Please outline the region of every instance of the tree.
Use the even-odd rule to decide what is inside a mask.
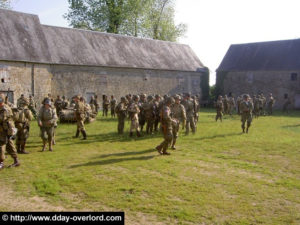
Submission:
[[[11,0],[0,0],[0,8],[9,9],[11,9]]]
[[[78,28],[103,31],[111,33],[118,33],[132,36],[150,38],[171,41],[175,41],[186,32],[186,25],[180,24],[176,26],[174,22],[174,16],[175,12],[174,7],[174,0],[69,0],[69,12],[64,17],[69,21],[71,26]]]

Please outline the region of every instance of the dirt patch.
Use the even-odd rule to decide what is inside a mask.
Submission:
[[[17,193],[10,187],[4,184],[0,184],[0,188],[1,190],[0,194],[0,198],[3,203],[3,208],[2,206],[0,210],[5,211],[58,211],[56,212],[65,211],[94,211],[95,208],[100,208],[106,211],[124,211],[124,210],[118,210],[110,208],[103,206],[96,207],[93,209],[88,208],[80,209],[55,205],[47,201],[46,198],[37,196],[29,197],[22,196]],[[129,212],[125,210],[125,220],[125,224],[132,225],[138,225],[143,224],[148,225],[152,224],[156,225],[173,224],[177,224],[177,222],[173,220],[169,219],[165,220],[164,222],[160,222],[156,216],[138,212],[139,213],[135,213]],[[78,203],[79,203],[82,196],[78,195],[69,196]]]

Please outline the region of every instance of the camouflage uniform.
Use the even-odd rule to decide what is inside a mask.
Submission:
[[[143,132],[143,129],[146,122],[145,112],[142,106],[143,106],[144,103],[146,103],[146,96],[145,94],[141,94],[139,103],[138,103],[140,111],[139,116],[139,123],[141,132]]]
[[[35,119],[37,117],[36,106],[36,104],[31,95],[29,97],[29,106],[28,107],[31,111]]]
[[[145,115],[145,119],[147,123],[146,129],[146,133],[148,134],[152,134],[153,132],[154,125],[155,119],[155,110],[153,100],[152,102],[153,98],[152,96],[148,96],[147,98],[147,102],[143,103],[142,107]]]
[[[49,151],[50,151],[54,150],[52,148],[54,136],[54,130],[57,125],[57,118],[56,109],[50,106],[52,105],[51,100],[47,99],[44,101],[44,105],[41,108],[39,112],[37,120],[40,127],[41,135],[41,137],[43,141],[43,147],[42,151],[45,151],[47,141],[48,141],[49,147]]]
[[[15,123],[16,128],[18,129],[16,137],[16,141],[17,151],[19,153],[26,154],[29,153],[25,151],[25,148],[26,142],[29,136],[30,125],[30,121],[34,118],[33,117],[32,113],[28,108],[26,104],[24,107],[25,108],[13,109],[13,115]]]
[[[5,100],[5,96],[2,93],[0,96],[0,170],[4,168],[5,153],[5,149],[7,151],[10,156],[14,159],[14,163],[9,167],[13,167],[21,165],[20,164],[18,160],[16,149],[14,143],[12,139],[12,137],[15,133],[15,129],[14,124],[12,119],[13,115],[11,108],[8,105],[4,104]]]
[[[241,103],[240,110],[241,108],[241,118],[243,134],[245,131],[245,124],[247,121],[247,126],[246,131],[248,134],[248,130],[251,125],[252,120],[252,116],[253,104],[250,100],[249,102],[249,97],[248,95],[244,95],[244,99]]]
[[[172,118],[173,118],[178,121],[176,122],[178,123],[173,123],[172,133],[173,135],[172,145],[171,148],[175,150],[176,148],[175,146],[179,131],[180,125],[180,123],[182,123],[184,127],[185,122],[186,124],[186,112],[184,107],[181,103],[180,105],[180,96],[175,96],[175,103],[171,105],[170,110],[171,108]]]
[[[78,138],[80,132],[82,133],[84,141],[87,137],[86,132],[84,125],[85,118],[87,110],[87,108],[83,100],[84,99],[79,99],[79,96],[76,96],[75,99],[75,108],[74,106],[76,120],[77,122],[77,128],[75,137]]]
[[[56,109],[57,114],[58,116],[63,108],[63,105],[64,103],[62,99],[61,99],[59,95],[55,101],[54,105]]]
[[[266,108],[267,102],[265,97],[262,93],[261,95],[262,107],[262,115],[264,115],[265,117],[266,113]]]
[[[170,153],[167,152],[168,147],[171,143],[173,138],[173,128],[177,122],[177,121],[172,118],[171,116],[171,112],[170,105],[174,102],[174,98],[170,98],[166,100],[166,104],[163,107],[161,111],[161,124],[163,132],[164,137],[164,141],[159,145],[156,148],[157,151],[161,154],[169,155]]]
[[[136,131],[138,137],[142,136],[140,134],[139,121],[139,117],[140,109],[138,103],[139,98],[138,96],[134,96],[133,99],[134,100],[130,105],[128,108],[128,114],[131,121],[130,132],[130,137],[134,136],[133,135],[133,130],[137,130]]]
[[[259,117],[260,109],[260,102],[258,98],[254,95],[253,98],[254,108],[253,113],[255,117],[255,118]]]
[[[62,109],[67,109],[68,105],[69,107],[69,102],[65,97],[64,95],[62,98],[63,103],[62,104]]]
[[[27,98],[26,99],[22,93],[21,97],[17,100],[17,108],[24,108],[25,104],[27,107],[29,100]]]
[[[222,96],[219,96],[217,101],[216,104],[216,110],[217,114],[215,120],[218,121],[216,120],[220,119],[222,123],[223,113],[224,107],[223,103]]]
[[[115,117],[115,110],[117,102],[115,98],[113,97],[115,96],[111,96],[110,106],[111,110],[111,116],[114,117]]]
[[[154,127],[154,131],[157,132],[158,130],[158,125],[160,121],[160,110],[159,108],[160,104],[161,100],[160,102],[160,97],[159,95],[155,95],[155,98],[153,102],[155,116]]]
[[[229,101],[227,95],[225,95],[223,99],[224,113],[224,114],[228,114],[229,105]]]
[[[289,97],[288,96],[285,100],[285,101],[283,105],[283,112],[289,113],[289,109],[288,108],[291,103],[292,103]]]
[[[121,101],[116,107],[116,111],[115,109],[118,119],[118,132],[119,134],[123,134],[124,130],[124,126],[127,112],[127,108],[126,101],[125,97],[121,97]]]
[[[243,97],[239,96],[237,98],[237,110],[239,116],[240,114],[240,103],[241,105],[242,98]]]
[[[235,100],[233,96],[230,96],[228,100],[228,108],[229,106],[228,111],[229,115],[233,115],[232,114],[235,108]]]
[[[110,102],[105,94],[103,97],[103,116],[106,116],[106,118],[108,114],[108,110],[109,108]]]
[[[196,128],[194,120],[194,104],[189,98],[190,98],[188,94],[187,99],[181,102],[184,106],[186,111],[187,122],[186,120],[186,135],[190,134],[189,133],[190,128],[191,128],[193,133],[197,132],[196,131]]]

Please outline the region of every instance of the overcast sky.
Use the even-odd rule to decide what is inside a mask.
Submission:
[[[199,58],[211,71],[210,84],[215,84],[215,70],[219,65],[228,49],[231,44],[254,42],[278,40],[300,38],[300,0],[176,0],[176,23],[182,22],[188,24],[188,31],[185,37],[179,42],[190,45]],[[67,0],[16,0],[13,4],[13,10],[35,14],[39,15],[40,20],[42,24],[68,27],[68,22],[61,16],[68,11],[68,5]]]

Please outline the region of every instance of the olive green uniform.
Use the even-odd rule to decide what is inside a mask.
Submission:
[[[137,102],[133,102],[128,108],[128,111],[129,117],[131,121],[130,132],[130,136],[134,135],[133,134],[133,131],[136,130],[137,136],[140,136],[139,118],[139,116],[140,110]]]
[[[186,112],[184,106],[181,104],[173,103],[175,104],[172,104],[170,108],[171,108],[172,118],[173,118],[178,121],[176,122],[178,123],[173,123],[172,133],[173,135],[172,145],[172,149],[175,149],[176,139],[177,141],[180,125],[180,123],[183,123],[184,126],[186,119]]]
[[[33,118],[32,112],[26,107],[22,108],[24,109],[15,109],[13,113],[14,115],[14,119],[16,128],[18,129],[16,137],[16,141],[17,151],[19,153],[28,153],[26,152],[25,152],[25,148],[26,142],[29,136],[30,124],[30,122]]]
[[[116,116],[115,110],[117,102],[116,99],[111,99],[110,104],[111,112],[111,116],[114,117]]]
[[[188,135],[191,127],[193,133],[197,132],[196,131],[196,128],[194,118],[194,105],[193,101],[187,99],[183,101],[182,100],[182,104],[185,108],[186,112],[186,118],[187,116],[186,123],[186,135]]]
[[[161,124],[164,137],[164,141],[159,145],[156,148],[160,154],[170,154],[168,153],[167,152],[168,147],[171,143],[173,138],[173,128],[177,122],[176,120],[172,119],[171,114],[171,110],[169,106],[165,105],[162,110],[161,113]]]
[[[125,122],[127,110],[126,102],[120,102],[116,107],[116,112],[118,119],[118,133],[123,135]]]
[[[80,132],[81,132],[85,140],[86,138],[86,133],[84,125],[85,117],[87,109],[84,102],[80,101],[79,101],[75,103],[75,108],[74,106],[76,120],[77,122],[77,126],[76,137],[78,137]]]
[[[57,125],[57,116],[55,108],[49,107],[48,109],[43,105],[40,110],[38,116],[37,120],[39,125],[40,125],[40,131],[41,137],[43,141],[43,150],[41,151],[45,151],[45,147],[48,140],[49,147],[49,150],[52,151],[52,146],[54,138],[54,130]]]
[[[15,129],[12,117],[13,117],[13,114],[11,109],[8,105],[4,104],[3,105],[0,109],[0,169],[2,169],[5,158],[5,149],[9,155],[13,158],[15,163],[13,165],[18,167],[19,163],[17,158],[17,154],[15,146],[13,141],[11,138],[14,134],[14,129]]]
[[[216,105],[216,114],[217,112],[215,120],[218,121],[216,120],[220,119],[222,123],[223,113],[224,108],[223,103],[223,101],[221,100],[217,100]]]
[[[268,106],[268,114],[271,115],[273,114],[273,106],[275,102],[274,98],[271,96],[269,97]]]
[[[253,104],[251,101],[245,101],[245,100],[241,102],[240,111],[241,109],[241,115],[242,129],[244,133],[245,131],[245,124],[247,121],[247,127],[246,131],[248,134],[248,130],[251,125],[252,120],[252,116]]]
[[[146,128],[146,132],[147,134],[151,134],[153,133],[155,118],[154,104],[153,101],[150,101],[143,103],[142,107],[144,112],[146,123],[147,123]]]

